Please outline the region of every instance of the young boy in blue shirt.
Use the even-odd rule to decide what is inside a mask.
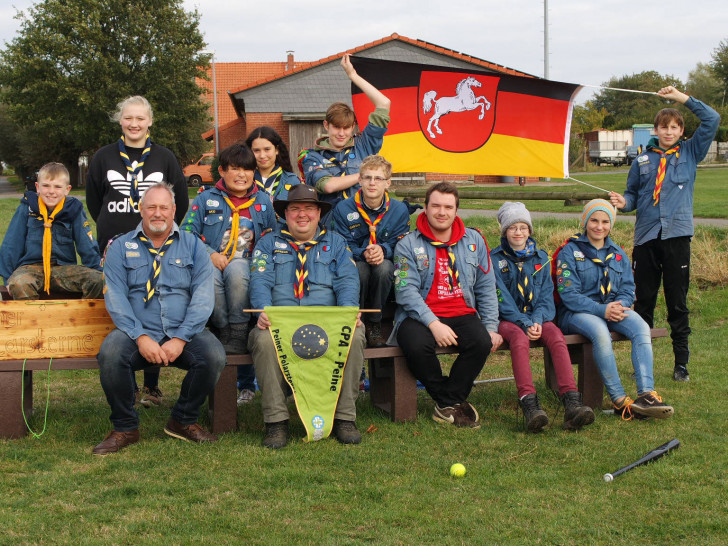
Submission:
[[[394,267],[393,260],[394,248],[398,240],[409,231],[409,211],[405,204],[390,197],[387,190],[391,185],[392,165],[380,155],[373,155],[365,158],[361,163],[359,177],[361,188],[351,197],[339,202],[332,212],[334,229],[345,238],[356,262],[360,280],[360,307],[382,309],[390,298],[394,281]],[[382,335],[381,328],[382,312],[369,313],[365,323],[367,340],[370,347],[384,346],[387,342]]]
[[[13,299],[38,299],[41,291],[48,293],[52,290],[62,292],[81,293],[83,298],[103,298],[103,282],[98,245],[94,238],[81,201],[68,195],[71,189],[69,172],[61,163],[48,163],[38,171],[37,192],[26,192],[11,221],[0,249],[0,273]],[[83,265],[77,265],[77,251]]]
[[[323,124],[327,135],[317,140],[314,148],[302,151],[299,157],[299,166],[307,184],[316,188],[322,200],[335,205],[340,201],[351,196],[359,190],[359,167],[365,157],[378,153],[382,146],[384,136],[390,119],[389,112],[391,101],[371,84],[358,75],[347,54],[342,58],[341,65],[350,80],[366,94],[375,107],[369,118],[368,123],[360,134],[354,136],[356,120],[354,112],[347,104],[339,102],[332,104],[328,109]]]
[[[700,119],[701,124],[690,139],[683,141],[684,119],[678,110],[670,108],[659,110],[654,124],[657,137],[650,140],[645,152],[639,155],[631,167],[624,196],[610,191],[610,203],[624,212],[636,210],[634,245],[632,264],[636,286],[635,310],[652,328],[658,291],[662,280],[667,310],[667,321],[670,326],[675,362],[673,377],[674,381],[689,381],[688,367],[689,355],[688,337],[690,333],[687,293],[689,288],[690,245],[693,234],[693,194],[698,163],[704,158],[717,131],[721,117],[714,110],[702,102],[681,92],[672,86],[659,89],[658,95],[685,105]]]
[[[218,333],[218,337],[228,354],[246,354],[250,314],[243,311],[249,304],[250,257],[255,244],[265,230],[275,228],[276,218],[269,195],[254,183],[256,164],[255,156],[248,147],[236,143],[219,153],[219,171],[221,178],[215,186],[198,194],[186,216],[181,229],[195,233],[205,242],[214,267],[215,295],[215,305],[210,321]],[[255,373],[252,366],[238,366],[238,379],[240,391],[239,403],[247,402],[253,398]]]

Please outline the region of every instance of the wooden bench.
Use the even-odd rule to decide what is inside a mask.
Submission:
[[[370,397],[374,406],[389,414],[392,420],[398,422],[415,420],[417,412],[417,394],[416,381],[407,368],[405,356],[399,347],[365,348],[365,357],[369,365]],[[34,359],[25,361],[21,360],[0,360],[0,438],[16,438],[25,436],[28,432],[21,409],[21,399],[27,416],[31,411],[33,406],[33,371],[48,371],[48,359]],[[227,363],[214,390],[210,395],[208,407],[212,431],[216,433],[230,432],[237,429],[237,365],[253,364],[251,355],[228,355]],[[578,335],[566,335],[566,340],[573,363],[578,366],[578,387],[584,397],[584,403],[593,408],[601,407],[603,395],[603,386],[593,359],[591,345],[586,338]],[[96,358],[90,357],[54,358],[52,364],[52,370],[98,369]],[[545,374],[547,385],[557,391],[555,375],[548,350],[544,348]],[[652,338],[667,336],[666,328],[652,329]],[[450,354],[458,352],[452,348],[438,349],[438,354]],[[623,336],[612,334],[614,341],[625,340]],[[542,347],[539,342],[532,342],[532,347]]]
[[[408,369],[404,355],[399,347],[367,348],[365,355],[369,362],[370,397],[374,406],[389,414],[393,421],[412,421],[416,419],[417,409],[417,394],[416,381]],[[573,364],[578,367],[577,387],[583,396],[584,404],[596,409],[601,408],[604,393],[603,384],[593,359],[592,346],[588,339],[580,335],[566,335],[565,339]],[[552,361],[548,349],[539,342],[531,342],[531,348],[543,348],[546,385],[554,391],[559,392]],[[663,328],[651,329],[651,338],[667,337],[667,330]],[[438,348],[437,354],[455,354],[456,348]],[[627,340],[624,336],[612,332],[612,340],[617,341]],[[506,343],[499,350],[509,350]]]

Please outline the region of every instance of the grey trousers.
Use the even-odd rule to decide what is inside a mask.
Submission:
[[[257,381],[262,394],[262,410],[265,423],[273,423],[289,419],[289,415],[286,402],[288,386],[278,363],[275,346],[271,337],[269,330],[261,330],[256,326],[251,329],[248,346],[255,364]],[[363,327],[357,327],[354,334],[344,372],[344,376],[334,418],[343,420],[355,421],[356,417],[355,401],[359,391],[359,379],[364,360],[364,348],[366,344],[365,336]]]

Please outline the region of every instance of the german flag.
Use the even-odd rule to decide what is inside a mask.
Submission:
[[[447,67],[352,57],[352,63],[359,74],[391,99],[391,121],[380,153],[393,163],[396,172],[444,172],[456,174],[477,174],[546,177],[568,177],[568,146],[571,120],[572,102],[580,86],[573,84],[481,71],[463,71]],[[371,101],[352,83],[353,106],[358,120],[366,120],[372,109]]]

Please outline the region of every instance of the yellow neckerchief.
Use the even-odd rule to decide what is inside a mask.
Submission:
[[[298,299],[302,299],[304,295],[308,295],[309,291],[308,279],[307,252],[314,246],[320,242],[316,239],[319,239],[326,233],[326,229],[322,229],[316,238],[308,241],[296,241],[294,236],[288,230],[281,230],[281,234],[288,242],[297,254],[297,262],[295,274],[296,280],[294,287],[294,296]]]
[[[248,201],[237,207],[234,206],[232,202],[227,196],[223,196],[226,202],[232,210],[232,221],[230,237],[228,244],[223,253],[228,259],[228,263],[232,260],[236,252],[239,233],[240,211],[251,207],[254,203],[257,195],[253,195]]]
[[[50,289],[52,236],[51,227],[57,213],[62,210],[65,202],[65,196],[56,206],[49,216],[47,207],[39,195],[38,203],[39,207],[39,211],[43,218],[44,224],[44,231],[42,247],[42,253],[44,277],[44,289],[49,295]]]
[[[660,154],[660,161],[655,183],[655,188],[653,192],[653,200],[654,198],[653,206],[657,205],[660,199],[660,194],[666,171],[667,156],[674,153],[678,159],[679,157],[679,149],[680,145],[679,144],[665,151],[658,148],[653,148],[652,150]]]
[[[388,210],[390,202],[389,194],[385,190],[384,197],[384,211],[381,212],[373,222],[363,208],[362,204],[361,189],[354,196],[355,203],[358,210],[365,222],[369,226],[370,236],[370,244],[377,244],[376,235],[376,227],[381,221]]]
[[[156,286],[161,269],[161,260],[168,247],[173,243],[176,238],[176,233],[173,232],[161,246],[159,249],[156,249],[150,239],[143,235],[139,235],[139,239],[143,242],[148,250],[154,257],[152,264],[152,270],[146,284],[146,288],[147,294],[144,298],[145,306],[150,302],[156,291]]]

